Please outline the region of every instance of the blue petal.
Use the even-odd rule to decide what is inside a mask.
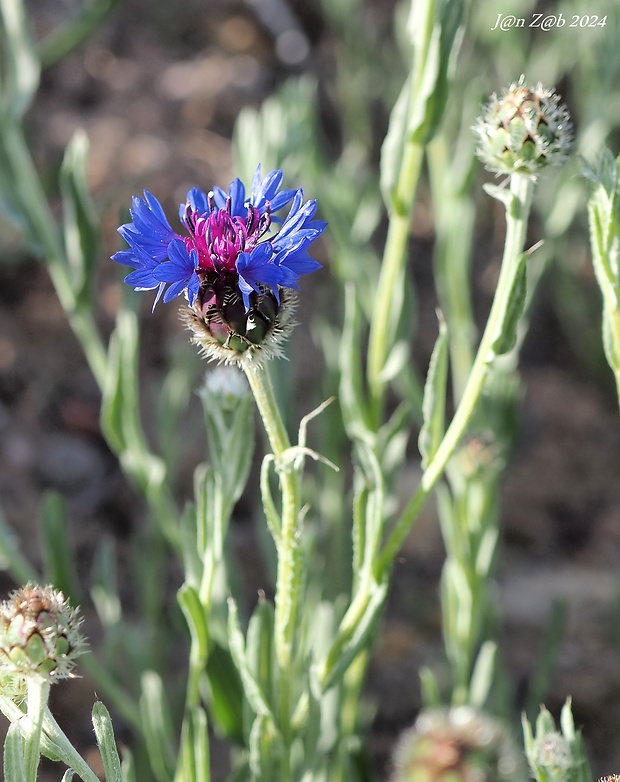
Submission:
[[[201,214],[209,213],[210,209],[208,195],[198,188],[191,188],[187,195],[187,202],[189,203],[193,210]]]
[[[144,191],[145,200],[133,196],[131,214],[132,222],[123,225],[117,230],[134,251],[144,254],[160,262],[167,258],[167,247],[171,240],[178,236],[170,226],[159,202],[150,192]]]
[[[246,200],[246,194],[245,187],[240,179],[236,178],[231,184],[228,191],[228,194],[231,200],[231,205],[230,212],[231,216],[239,216],[243,217],[247,213]]]
[[[280,187],[283,179],[283,172],[278,169],[272,171],[261,181],[260,164],[257,168],[252,181],[250,203],[257,208],[263,214],[268,201],[272,212],[276,212],[292,200],[295,190],[288,190],[277,193]]]
[[[251,253],[244,252],[240,253],[236,261],[236,266],[239,276],[239,287],[242,293],[246,312],[249,308],[249,296],[253,290],[260,293],[259,283],[271,288],[275,297],[279,301],[278,285],[286,276],[282,269],[275,265],[272,261],[272,250],[270,244],[266,242],[255,247]]]

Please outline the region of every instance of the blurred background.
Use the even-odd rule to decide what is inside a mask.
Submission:
[[[586,185],[579,177],[579,155],[595,160],[604,144],[620,153],[620,24],[614,0],[551,2],[504,0],[471,7],[445,123],[447,191],[463,195],[472,210],[470,276],[477,323],[484,322],[502,254],[504,225],[502,210],[481,191],[481,183],[492,179],[472,157],[471,127],[482,101],[525,74],[529,81],[557,87],[576,125],[577,155],[562,175],[540,183],[529,242],[548,237],[535,262],[541,275],[522,352],[522,381],[514,450],[501,487],[503,542],[496,576],[502,660],[514,681],[519,710],[535,691],[554,714],[571,694],[576,724],[583,729],[595,775],[620,773],[620,422],[612,376],[605,362],[600,336],[600,301],[591,266],[587,236]],[[53,183],[68,141],[82,127],[90,139],[89,183],[103,229],[97,302],[102,333],[110,333],[121,293],[119,270],[107,258],[121,246],[116,232],[133,195],[153,191],[171,216],[190,187],[224,186],[256,163],[279,166],[283,159],[250,162],[256,113],[266,99],[276,100],[262,117],[264,136],[286,148],[283,166],[288,186],[305,185],[307,197],[319,197],[322,218],[339,223],[329,210],[341,208],[341,222],[355,216],[351,246],[380,250],[386,230],[377,185],[379,155],[390,112],[407,71],[402,32],[405,9],[392,0],[178,0],[173,4],[131,0],[94,4],[93,31],[76,48],[53,32],[83,5],[73,0],[28,0],[27,7],[48,63],[26,125],[40,171]],[[147,521],[142,503],[127,484],[99,431],[100,396],[43,266],[27,252],[14,226],[0,222],[0,503],[6,519],[34,563],[42,560],[36,533],[44,493],[54,489],[66,502],[80,575],[88,580],[97,539],[112,536],[118,545],[121,594],[128,613],[136,601],[125,575],[133,531]],[[396,736],[414,720],[420,706],[419,669],[443,659],[438,587],[444,552],[434,507],[429,505],[402,552],[367,684],[372,753],[381,779]],[[319,320],[339,326],[337,286],[347,276],[327,238],[320,253],[326,270],[305,280],[299,327],[289,347],[296,417],[326,396],[320,387],[330,364]],[[423,181],[412,225],[411,275],[414,282],[416,334],[410,359],[423,377],[436,334],[433,258],[439,217],[429,178]],[[199,382],[205,367],[188,348],[175,306],[151,310],[147,294],[141,304],[143,317],[141,369],[145,427],[153,436],[155,395],[173,359]],[[268,586],[267,568],[256,554],[255,482],[236,511],[232,535],[248,595]],[[56,687],[54,708],[71,738],[86,749],[93,743],[89,718],[94,686],[85,678]],[[195,424],[202,414],[194,393],[188,397],[178,469],[180,500],[191,495],[191,471],[204,453]],[[529,26],[537,14],[563,16],[567,24],[545,30]],[[414,452],[402,478],[404,497],[420,475]],[[527,20],[506,30],[493,29],[499,14]],[[180,575],[170,568],[164,574],[173,597]],[[85,630],[96,646],[97,628],[87,620]],[[544,655],[552,648],[552,670],[546,672]],[[3,593],[15,586],[0,574]],[[588,25],[569,26],[575,16]]]

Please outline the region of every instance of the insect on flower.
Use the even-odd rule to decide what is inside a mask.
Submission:
[[[263,178],[258,165],[248,195],[242,182],[237,178],[226,191],[216,187],[207,194],[195,187],[188,192],[186,202],[179,207],[179,218],[185,229],[184,236],[173,230],[158,200],[146,190],[143,198],[134,197],[130,213],[132,221],[117,229],[130,247],[115,254],[112,259],[134,269],[124,280],[136,290],[157,290],[154,307],[161,297],[166,303],[184,293],[189,306],[181,313],[207,357],[228,363],[256,362],[279,352],[279,345],[290,324],[294,295],[300,276],[314,271],[322,266],[308,254],[308,248],[324,232],[327,223],[314,219],[317,207],[316,199],[304,203],[302,190],[280,190],[284,173],[276,169]],[[288,206],[288,215],[283,219],[276,214]]]

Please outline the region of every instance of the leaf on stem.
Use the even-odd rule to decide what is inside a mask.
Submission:
[[[74,135],[66,149],[61,168],[59,184],[62,196],[65,252],[70,269],[70,278],[77,304],[86,307],[92,303],[92,285],[94,274],[98,266],[99,240],[98,224],[88,188],[86,170],[89,148],[87,136],[83,131],[78,131]]]
[[[150,764],[157,782],[169,782],[173,777],[176,761],[174,734],[171,717],[165,696],[163,684],[160,676],[153,671],[147,671],[141,676],[142,692],[140,699],[140,710],[144,731],[144,736],[149,754]]]
[[[121,763],[116,744],[112,722],[109,712],[102,702],[98,701],[93,705],[92,716],[92,722],[104,769],[106,782],[123,782],[123,775],[121,769]]]
[[[82,602],[73,549],[69,532],[66,503],[61,495],[55,492],[47,492],[43,500],[40,517],[40,529],[45,567],[44,579],[46,583],[51,583],[75,603]]]
[[[491,346],[492,357],[508,353],[513,347],[517,340],[517,329],[525,308],[527,293],[527,271],[526,254],[522,254],[517,262],[518,266],[513,277],[512,285],[508,294],[505,308],[497,328],[496,335]]]
[[[186,583],[178,590],[177,599],[185,617],[189,629],[192,642],[192,648],[195,648],[200,659],[206,661],[209,649],[209,635],[204,608],[200,600],[197,590]]]
[[[206,712],[201,707],[197,706],[191,709],[187,715],[184,727],[184,734],[182,738],[181,755],[184,782],[210,782],[208,725]]]
[[[4,776],[5,782],[24,782],[26,775],[24,759],[25,747],[25,740],[18,723],[14,721],[9,727],[5,741],[4,748]]]
[[[272,723],[275,730],[275,719],[264,692],[250,666],[246,652],[244,638],[239,623],[238,613],[235,601],[230,597],[228,601],[229,611],[229,620],[228,625],[230,649],[233,660],[242,680],[246,699],[255,714],[265,717]]]
[[[425,470],[433,458],[443,437],[445,428],[445,411],[448,367],[449,349],[447,325],[439,312],[439,333],[431,357],[424,391],[422,408],[423,418],[423,424],[419,434],[418,443],[419,450],[422,457],[422,466]]]
[[[0,0],[0,17],[3,58],[0,110],[4,110],[14,118],[20,119],[29,107],[39,85],[40,65],[33,39],[28,17],[22,0]]]

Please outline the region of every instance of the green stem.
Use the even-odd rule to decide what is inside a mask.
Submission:
[[[78,776],[85,782],[99,782],[99,778],[73,746],[56,721],[47,707],[44,709],[43,722],[43,730],[49,742],[53,748],[54,754],[62,760],[62,762],[75,771]]]
[[[27,682],[27,713],[21,724],[21,729],[25,740],[24,759],[24,765],[26,776],[25,782],[36,782],[38,768],[40,757],[41,735],[44,714],[49,696],[50,682],[36,675],[29,678]]]
[[[382,375],[393,341],[396,325],[404,302],[405,274],[405,266],[412,210],[419,179],[424,153],[424,145],[411,142],[405,146],[400,174],[395,190],[378,287],[377,295],[370,329],[367,373],[374,421],[377,427],[380,422],[386,383]]]
[[[282,730],[286,732],[290,708],[290,682],[293,644],[298,616],[302,567],[299,528],[300,496],[299,478],[292,463],[284,464],[281,458],[290,447],[290,441],[276,401],[268,370],[264,368],[246,368],[245,371],[274,454],[279,475],[282,501],[280,533],[275,541],[278,555],[278,566],[275,601],[275,637],[276,653],[281,673],[281,696]]]
[[[378,580],[384,577],[421,510],[465,433],[481,396],[493,357],[492,346],[506,309],[525,242],[528,219],[533,191],[533,181],[521,175],[513,175],[511,179],[511,191],[516,198],[516,208],[507,210],[507,232],[500,274],[494,299],[482,339],[463,395],[452,420],[436,453],[423,475],[419,486],[405,508],[375,564],[375,573]]]

